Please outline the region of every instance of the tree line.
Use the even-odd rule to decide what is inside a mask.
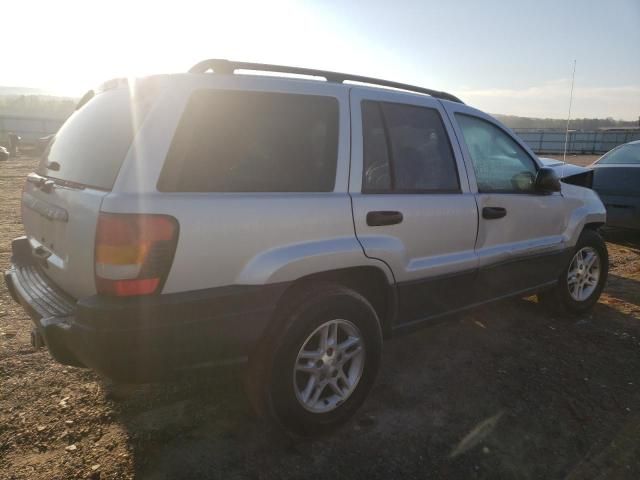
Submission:
[[[62,119],[66,119],[73,111],[78,99],[46,95],[0,95],[0,115],[11,115],[33,117]]]
[[[495,114],[493,115],[510,128],[515,129],[527,128],[538,129],[558,129],[565,130],[567,123],[566,119],[538,118],[523,117],[508,115]],[[605,119],[597,118],[578,118],[570,120],[569,128],[573,130],[594,130],[604,128],[620,128],[639,127],[639,121],[616,120],[610,117]]]
[[[73,111],[78,100],[74,98],[45,95],[31,95],[0,95],[0,115],[11,115],[66,119]],[[538,129],[566,129],[566,119],[539,118],[523,117],[510,115],[494,114],[497,118],[510,128],[517,129],[527,128]],[[570,129],[579,130],[593,130],[602,128],[639,127],[640,121],[633,121],[617,120],[610,118],[580,118],[572,119],[570,123]]]

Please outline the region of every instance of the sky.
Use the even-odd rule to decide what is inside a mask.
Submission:
[[[488,112],[537,117],[567,118],[573,62],[576,66],[572,117],[608,117],[630,120],[640,117],[640,0],[474,0],[439,1],[383,0],[222,2],[189,0],[170,1],[116,0],[93,1],[9,0],[2,4],[2,53],[0,57],[0,85],[41,88],[59,94],[78,96],[105,80],[116,77],[181,72],[204,58],[217,58],[308,67],[372,76],[451,92],[469,104]]]

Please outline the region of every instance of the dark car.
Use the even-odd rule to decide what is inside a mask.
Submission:
[[[604,155],[592,165],[594,169],[593,187],[599,194],[607,210],[607,225],[612,226],[640,230],[640,139],[617,147]]]

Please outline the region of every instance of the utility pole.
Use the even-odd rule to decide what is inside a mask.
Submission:
[[[564,152],[563,157],[563,162],[567,163],[566,162],[566,157],[568,140],[569,132],[569,126],[571,114],[572,101],[573,95],[575,77],[576,65],[577,62],[574,58],[573,72],[572,76],[571,89],[569,105],[568,115],[566,127],[565,138]]]

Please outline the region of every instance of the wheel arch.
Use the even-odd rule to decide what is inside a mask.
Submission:
[[[358,266],[328,270],[303,276],[293,281],[279,297],[273,315],[265,332],[265,336],[269,336],[284,321],[283,314],[289,304],[319,284],[337,284],[353,290],[361,295],[370,302],[377,314],[384,337],[390,337],[397,310],[397,295],[395,284],[388,281],[388,274],[382,268],[375,266]]]
[[[568,227],[565,231],[565,240],[569,248],[575,246],[582,232],[586,230],[597,231],[597,229],[604,225],[606,220],[606,214],[603,207],[603,213],[598,212],[584,213],[585,208],[575,210],[569,221]]]
[[[588,230],[596,231],[605,225],[605,222],[603,222],[597,221],[599,222],[594,222],[586,223],[583,228],[583,230],[589,229]]]

